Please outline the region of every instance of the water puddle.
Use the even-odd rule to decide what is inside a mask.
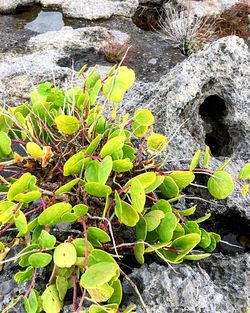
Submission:
[[[62,13],[57,11],[49,11],[45,10],[38,6],[34,6],[32,7],[19,9],[13,17],[13,18],[17,20],[16,27],[18,29],[25,29],[30,30],[37,33],[44,33],[50,31],[57,31],[61,29],[65,24]]]

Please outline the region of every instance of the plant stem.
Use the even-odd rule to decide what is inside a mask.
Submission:
[[[75,265],[74,270],[74,280],[73,295],[73,312],[76,312],[77,306],[77,268]]]
[[[85,218],[83,217],[81,220],[82,222],[84,234],[85,246],[85,251],[84,262],[85,272],[88,268],[88,258],[89,252],[88,247],[89,249],[88,244],[87,227],[87,226]],[[86,289],[84,289],[83,294],[78,307],[77,312],[78,313],[82,312],[81,311],[82,306],[86,295]]]
[[[31,291],[34,287],[36,279],[37,272],[37,268],[35,268],[32,280],[29,288],[25,294],[25,297],[28,297]]]

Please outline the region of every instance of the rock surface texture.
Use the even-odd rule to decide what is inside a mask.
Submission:
[[[248,0],[205,0],[201,1],[191,0],[188,1],[184,0],[177,0],[177,3],[187,9],[191,10],[194,15],[201,16],[216,15],[228,9],[234,5],[240,2],[244,2],[249,3]]]
[[[30,5],[35,3],[35,1],[33,0],[0,0],[0,13],[9,13],[13,11],[19,6],[25,6]]]
[[[103,18],[109,18],[115,15],[117,16],[132,17],[138,5],[138,0],[127,0],[123,1],[117,0],[118,1],[106,0],[65,0],[62,5],[62,10],[64,15],[68,17],[75,18],[84,18],[89,20],[93,20]]]
[[[138,0],[85,0],[0,0],[0,13],[9,13],[14,11],[19,6],[25,6],[33,4],[40,4],[46,7],[53,7],[61,9],[63,14],[68,17],[75,18],[82,18],[90,20],[100,19],[102,18],[107,19],[113,16],[117,16],[132,17],[135,11],[139,4]]]
[[[155,263],[148,266],[144,265],[139,269],[134,270],[130,277],[137,285],[142,292],[142,297],[150,312],[159,313],[219,313],[240,313],[247,312],[248,304],[248,287],[247,276],[249,273],[249,255],[242,255],[224,258],[221,254],[210,258],[208,261],[201,261],[200,266],[193,263],[187,263],[173,266],[173,267],[162,266]],[[123,289],[126,296],[127,301],[138,305],[137,313],[143,313],[144,311],[132,287],[126,282]]]
[[[50,32],[34,37],[29,40],[26,53],[16,55],[7,53],[0,54],[0,75],[1,79],[0,86],[0,99],[16,98],[21,99],[28,96],[33,84],[44,81],[49,80],[54,76],[58,82],[66,79],[72,77],[72,70],[67,67],[61,67],[57,65],[58,60],[70,54],[71,50],[76,50],[80,51],[91,48],[95,51],[101,50],[103,41],[110,39],[124,43],[129,40],[129,36],[118,31],[109,31],[105,28],[101,27],[91,27],[81,28],[74,30],[70,27],[66,27],[60,31]]]

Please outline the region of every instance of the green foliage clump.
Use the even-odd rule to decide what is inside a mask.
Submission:
[[[65,91],[46,83],[36,86],[31,95],[31,101],[14,108],[0,110],[0,147],[1,191],[0,214],[1,236],[14,224],[17,230],[15,236],[27,246],[15,256],[21,269],[13,278],[20,284],[31,281],[29,289],[22,298],[26,313],[35,313],[39,312],[56,313],[62,310],[65,298],[72,294],[72,312],[106,313],[114,313],[118,311],[122,300],[121,270],[118,263],[129,250],[133,253],[138,263],[143,264],[145,255],[153,253],[168,263],[179,263],[185,260],[198,260],[208,257],[220,240],[220,236],[201,227],[202,223],[211,216],[208,214],[198,219],[192,219],[196,206],[182,210],[175,209],[174,204],[185,196],[185,188],[196,183],[197,176],[202,173],[209,176],[207,187],[211,195],[217,199],[225,199],[233,192],[235,183],[232,177],[224,170],[227,162],[214,171],[208,169],[210,153],[207,147],[201,167],[201,150],[196,152],[188,168],[167,171],[162,155],[167,150],[168,140],[164,135],[155,133],[153,128],[154,116],[148,109],[137,109],[132,116],[126,114],[121,117],[117,115],[117,105],[134,83],[135,77],[134,71],[125,67],[112,68],[103,80],[95,67],[89,74],[85,75],[86,65],[78,74],[84,76],[83,88],[75,87]],[[40,268],[53,269],[44,291],[38,293],[36,279]],[[0,245],[2,259],[6,256],[13,243],[3,239]],[[239,174],[239,179],[245,180],[250,178],[250,169],[248,163]],[[62,234],[57,225],[63,222],[71,224],[71,232]],[[131,242],[128,242],[122,232],[127,228],[131,228]],[[106,104],[111,101],[114,107],[110,114],[104,115]],[[18,154],[12,150],[13,143],[19,144],[24,150]],[[91,303],[88,309],[81,311],[85,300]],[[126,313],[134,311],[136,306],[132,305],[122,312]],[[247,194],[249,185],[244,185],[243,196]],[[81,296],[80,303],[76,297]]]

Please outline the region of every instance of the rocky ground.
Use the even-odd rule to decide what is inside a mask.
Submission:
[[[156,114],[158,130],[173,138],[169,146],[169,168],[180,168],[190,160],[197,149],[209,145],[213,153],[212,167],[216,168],[221,161],[231,157],[233,161],[227,168],[235,177],[244,163],[249,162],[250,156],[250,100],[249,89],[250,67],[249,49],[243,39],[233,36],[220,39],[187,58],[178,49],[167,46],[165,41],[154,31],[137,28],[138,18],[132,20],[139,4],[144,7],[150,2],[154,9],[166,5],[168,1],[154,0],[148,1],[127,0],[123,1],[103,0],[83,1],[75,0],[0,0],[0,12],[14,12],[14,15],[0,15],[0,103],[18,104],[27,99],[34,84],[48,80],[68,86],[77,83],[73,69],[78,70],[85,62],[92,66],[97,63],[101,71],[105,71],[116,62],[109,57],[107,46],[132,47],[125,62],[135,70],[138,78],[134,88],[129,91],[119,112],[132,111],[139,106],[149,108]],[[132,272],[131,277],[137,284],[144,300],[150,312],[161,313],[245,313],[250,311],[249,290],[250,198],[242,200],[239,189],[235,195],[219,205],[200,201],[198,214],[211,211],[214,217],[208,227],[221,233],[223,239],[239,246],[238,250],[221,243],[212,257],[197,264],[189,262],[180,265],[166,266],[156,259]],[[20,289],[11,278],[17,267],[13,264],[5,264],[0,276],[0,306],[1,310],[14,298],[25,290],[25,285]],[[189,1],[194,12],[201,14],[222,11],[238,1],[234,0]],[[143,312],[140,302],[128,283],[124,283],[125,305],[134,302],[138,304],[138,312]],[[43,12],[57,13],[58,22],[48,32],[46,28],[51,15],[38,23],[37,20]],[[211,200],[205,191],[190,190],[190,195]],[[20,6],[31,5],[39,2],[42,6],[50,7],[49,11],[37,6],[20,10]],[[180,203],[182,207],[191,206],[195,200],[191,197]],[[19,245],[8,256],[10,257],[23,247]],[[147,20],[138,24],[145,29],[148,25]],[[23,312],[20,306],[8,312]],[[66,27],[58,30],[58,24],[62,22]],[[66,306],[65,312],[70,312],[71,308]],[[178,0],[179,5],[184,3]]]

